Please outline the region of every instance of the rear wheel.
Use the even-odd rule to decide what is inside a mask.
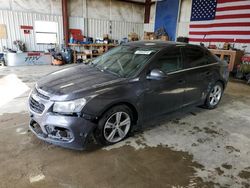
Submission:
[[[96,138],[97,142],[103,145],[107,145],[116,143],[126,138],[131,128],[132,124],[132,114],[130,109],[125,105],[119,105],[121,106],[116,106],[107,111],[98,122],[98,126],[94,134],[95,138]]]
[[[205,107],[209,109],[213,109],[216,108],[220,101],[223,93],[223,85],[219,82],[217,82],[212,88],[209,93],[206,100],[205,105]]]

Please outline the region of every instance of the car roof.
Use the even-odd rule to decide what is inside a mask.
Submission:
[[[201,46],[197,45],[190,44],[178,42],[170,41],[151,40],[145,40],[143,41],[139,41],[129,42],[124,44],[122,44],[126,46],[146,48],[153,48],[161,50],[162,49],[170,47],[181,46],[193,46],[200,47],[202,50]]]

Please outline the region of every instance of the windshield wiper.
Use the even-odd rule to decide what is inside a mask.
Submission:
[[[98,66],[95,65],[97,64],[91,64],[92,66],[99,70],[103,72],[103,69]]]

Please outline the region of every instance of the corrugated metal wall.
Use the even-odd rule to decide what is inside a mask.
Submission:
[[[73,28],[82,29],[80,30],[84,31],[85,25],[84,25],[85,23],[84,18],[80,17],[69,17],[69,28]]]
[[[152,23],[147,23],[149,24],[144,24],[144,31],[147,32],[154,32],[154,25],[156,24]]]
[[[6,25],[7,33],[7,39],[0,39],[0,50],[2,51],[3,46],[5,46],[9,48],[15,49],[14,44],[13,46],[13,41],[17,40],[21,40],[25,43],[28,50],[43,51],[46,49],[53,47],[50,45],[37,45],[35,41],[35,33],[34,28],[31,30],[30,34],[24,34],[23,30],[21,30],[20,26],[23,25],[33,26],[34,27],[34,24],[35,20],[50,21],[58,22],[58,27],[59,34],[58,38],[59,44],[61,44],[63,35],[62,32],[62,16],[50,15],[34,13],[18,12],[2,10],[0,10],[0,23]]]
[[[25,25],[34,26],[35,21],[37,20],[58,22],[58,41],[60,46],[63,42],[63,35],[62,16],[58,15],[51,15],[36,13],[32,13],[13,11],[4,10],[0,10],[0,24],[6,24],[8,39],[0,39],[0,50],[1,52],[4,46],[14,49],[13,41],[17,40],[21,40],[26,44],[27,50],[39,51],[43,51],[49,48],[51,48],[54,46],[48,45],[36,44],[35,39],[35,28],[31,30],[30,34],[24,34],[20,27],[21,25]],[[103,34],[109,34],[111,29],[111,35],[113,39],[121,40],[123,37],[127,37],[130,32],[136,32],[141,38],[143,35],[144,23],[138,23],[119,21],[114,21],[95,19],[79,17],[69,17],[69,28],[82,29],[84,35],[90,36],[94,38],[103,36]]]
[[[127,37],[129,33],[134,32],[138,34],[141,39],[143,37],[143,33],[144,25],[143,23],[124,22],[118,21],[112,21],[112,38],[116,39],[120,39],[124,37]]]
[[[189,33],[189,26],[191,14],[191,7],[192,1],[190,0],[182,0],[180,10],[179,22],[178,25],[177,36],[181,36],[188,37]]]
[[[143,35],[143,28],[144,24],[143,23],[139,23],[120,21],[113,21],[97,19],[85,18],[85,27],[87,27],[87,30],[84,31],[84,34],[90,36],[94,38],[99,37],[103,37],[103,34],[110,34],[112,38],[113,39],[120,40],[125,37],[129,37],[128,36],[129,33],[133,32],[137,33],[141,38]]]
[[[93,19],[89,18],[85,18],[85,28],[88,28],[84,30],[84,34],[91,37],[95,38],[99,37],[103,37],[103,34],[109,34],[109,21],[107,20]]]

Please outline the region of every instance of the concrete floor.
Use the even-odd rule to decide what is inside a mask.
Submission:
[[[36,138],[28,129],[29,118],[26,105],[28,93],[36,80],[48,73],[64,67],[42,66],[33,66],[31,67],[20,67],[16,68],[0,67],[0,183],[0,187],[16,187],[20,188],[33,187],[84,187],[88,188],[137,187],[233,187],[250,187],[250,87],[242,83],[230,82],[219,107],[214,110],[207,110],[199,108],[194,108],[188,111],[182,111],[170,118],[159,120],[156,124],[116,145],[101,148],[91,144],[88,150],[82,152],[65,149],[44,143]]]

